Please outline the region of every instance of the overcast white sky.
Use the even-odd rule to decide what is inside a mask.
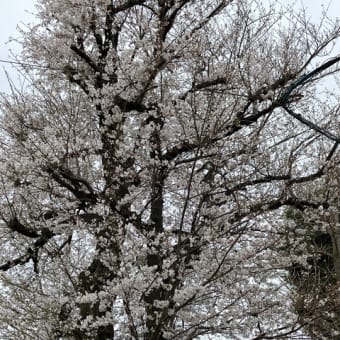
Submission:
[[[19,50],[18,45],[13,43],[7,44],[10,36],[14,38],[19,36],[17,29],[18,24],[22,25],[23,23],[32,22],[33,17],[27,12],[33,12],[35,0],[2,0],[0,4],[0,60],[6,60],[11,59],[9,50],[12,49],[17,53]],[[10,65],[2,62],[0,62],[0,92],[5,92],[9,90],[8,84],[4,69],[8,71],[11,77],[15,80],[16,76]]]
[[[9,50],[11,49],[17,53],[19,50],[17,45],[13,43],[9,44],[6,44],[10,36],[14,37],[18,37],[18,33],[16,30],[18,24],[23,25],[23,23],[32,22],[33,18],[28,12],[34,12],[34,8],[35,0],[2,0],[0,7],[0,60],[6,60],[10,59],[10,54]],[[322,6],[329,7],[329,16],[339,20],[340,12],[340,0],[297,0],[295,6],[299,7],[303,2],[310,16],[316,21],[317,21],[322,10]],[[4,67],[13,79],[14,81],[17,77],[10,65],[2,62],[0,62],[0,92],[5,92],[9,91],[7,80],[5,74]],[[279,2],[283,4],[293,2],[289,0],[280,0],[276,2]],[[340,53],[340,47],[334,53]]]

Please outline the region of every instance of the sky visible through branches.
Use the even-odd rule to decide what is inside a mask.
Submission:
[[[6,72],[15,84],[19,84],[18,76],[15,70],[15,65],[5,62],[13,60],[11,56],[11,50],[15,54],[20,51],[18,44],[14,42],[9,42],[10,37],[16,39],[19,35],[17,30],[18,25],[22,27],[33,20],[33,16],[31,13],[35,11],[35,0],[14,0],[10,1],[4,1],[1,3],[0,20],[0,86],[0,92],[10,92],[10,87],[8,83]],[[320,18],[322,11],[325,10],[328,12],[328,16],[333,20],[339,20],[340,6],[340,2],[338,1],[317,0],[293,1],[279,0],[278,3],[286,4],[290,2],[293,3],[293,7],[295,10],[304,6],[312,21],[317,22]],[[334,56],[340,53],[339,43],[334,49],[333,57]],[[261,1],[264,3],[267,1]]]

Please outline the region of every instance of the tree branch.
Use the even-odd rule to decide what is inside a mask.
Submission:
[[[22,265],[27,263],[28,261],[32,259],[34,266],[34,271],[38,273],[38,268],[37,266],[38,260],[37,258],[39,250],[55,235],[52,231],[47,228],[44,228],[41,232],[40,237],[31,245],[33,246],[28,247],[25,254],[16,258],[12,260],[7,261],[6,263],[0,266],[0,270],[2,271],[6,271],[18,265]]]

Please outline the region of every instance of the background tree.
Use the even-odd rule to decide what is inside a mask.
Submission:
[[[339,184],[338,171],[330,172],[328,179],[327,177],[317,185],[314,193],[310,190],[313,195],[322,195],[328,197],[326,208],[310,214],[289,208],[286,213],[288,223],[281,250],[284,256],[289,255],[293,258],[303,259],[303,261],[295,260],[290,267],[288,281],[295,286],[294,303],[296,311],[307,325],[306,329],[313,339],[337,339],[340,335],[340,325],[339,321],[340,311],[339,288],[339,275],[337,264],[339,253],[337,244],[338,240],[337,230],[339,226],[338,222],[339,206],[338,200]]]
[[[256,1],[195,0],[39,0],[37,6],[39,23],[23,33],[23,71],[30,83],[27,88],[2,98],[1,137],[1,196],[2,288],[7,294],[1,298],[0,319],[2,336],[6,338],[139,339],[193,339],[203,335],[221,335],[231,338],[242,336],[258,339],[289,336],[302,326],[281,289],[280,274],[293,258],[276,257],[274,249],[280,244],[281,207],[290,206],[303,210],[326,205],[325,197],[308,195],[312,183],[338,165],[336,126],[339,122],[338,107],[318,99],[316,87],[324,76],[337,70],[335,58],[329,66],[311,74],[318,58],[330,52],[332,44],[339,36],[339,27],[331,23],[314,26],[297,14],[287,22],[285,12],[263,7]]]
[[[295,220],[291,225],[292,229],[289,228],[289,232],[284,250],[291,255],[307,257],[304,262],[297,261],[293,262],[290,268],[289,282],[295,286],[294,303],[295,310],[306,324],[305,328],[313,339],[336,339],[340,334],[340,326],[339,322],[340,308],[338,293],[338,284],[334,267],[334,262],[332,240],[330,234],[319,225],[313,225],[313,220],[309,226],[301,218],[299,222]],[[293,216],[290,211],[288,215]],[[294,213],[295,217],[299,215]]]

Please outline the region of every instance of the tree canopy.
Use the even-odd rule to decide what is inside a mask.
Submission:
[[[202,336],[221,336],[225,338],[273,339],[293,335],[314,320],[315,315],[300,317],[289,297],[289,286],[285,278],[292,263],[307,263],[308,251],[279,253],[286,236],[285,207],[293,208],[323,228],[331,228],[334,242],[340,244],[336,179],[339,166],[339,94],[322,90],[324,77],[337,75],[339,58],[331,55],[333,45],[339,37],[340,27],[325,17],[320,25],[311,24],[303,14],[249,0],[37,0],[37,23],[22,31],[23,52],[18,58],[27,85],[1,97],[0,232],[0,280],[3,293],[0,299],[0,335],[9,339],[198,339]],[[340,254],[335,259],[340,267]]]

